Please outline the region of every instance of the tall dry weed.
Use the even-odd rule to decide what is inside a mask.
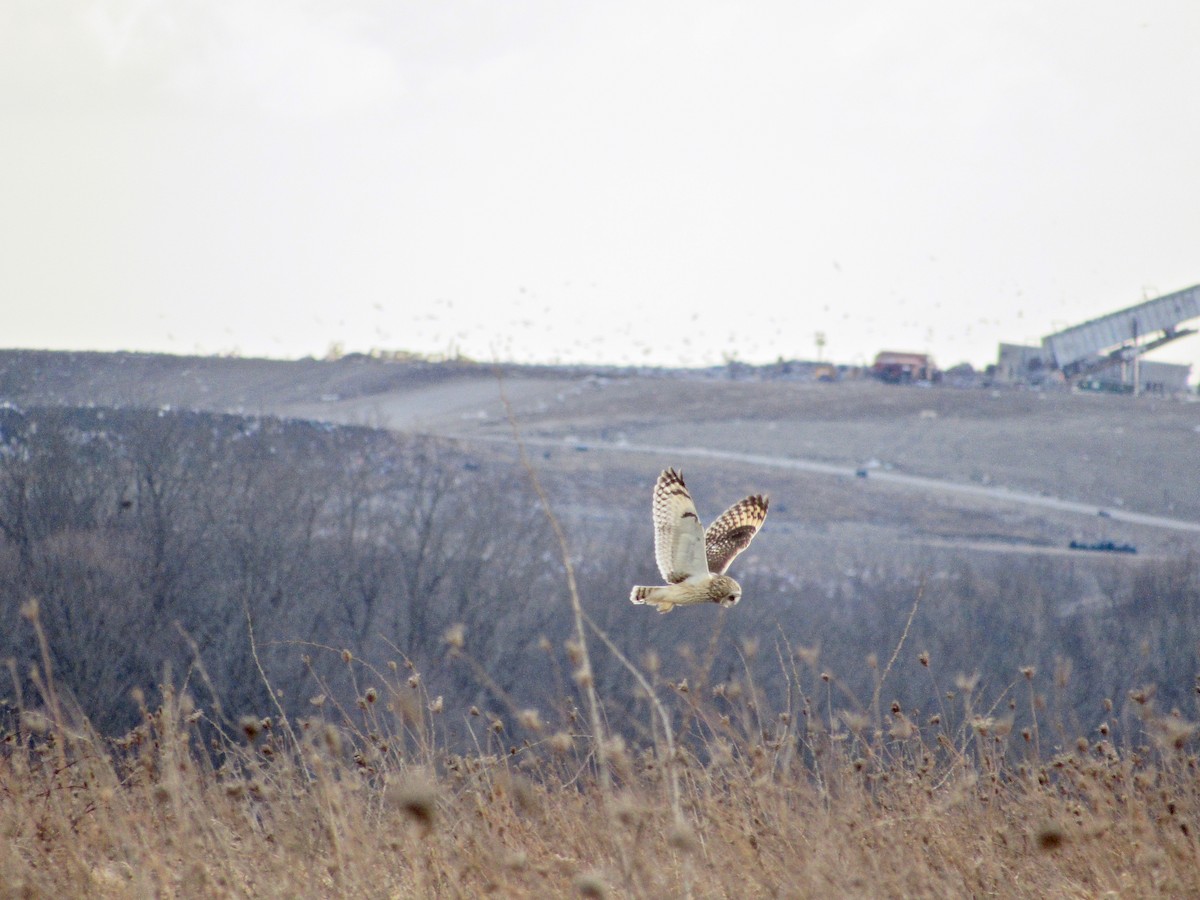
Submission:
[[[513,709],[506,716],[446,707],[419,671],[401,657],[377,667],[335,649],[309,649],[339,655],[356,703],[338,705],[339,684],[312,698],[309,715],[284,723],[275,709],[231,723],[164,678],[152,704],[139,694],[142,723],[116,740],[97,735],[54,688],[49,666],[36,679],[41,695],[13,699],[0,753],[0,882],[11,896],[539,896],[1099,896],[1195,895],[1200,892],[1200,801],[1196,725],[1179,711],[1157,709],[1153,688],[1130,688],[1134,724],[1117,743],[1108,720],[1051,747],[1033,729],[1012,727],[1013,708],[1027,705],[1040,727],[1042,691],[1054,691],[1054,678],[1017,668],[1012,688],[986,698],[972,675],[943,674],[927,653],[914,653],[947,699],[936,711],[904,709],[898,702],[857,701],[821,665],[818,651],[779,643],[774,649],[789,685],[785,708],[772,709],[754,686],[748,661],[764,648],[745,646],[746,670],[717,680],[699,664],[684,680],[667,680],[654,664],[629,669],[645,694],[644,719],[605,732],[606,788],[588,716],[570,710]],[[472,753],[455,752],[442,725],[449,716],[461,721],[475,743]],[[469,657],[470,636],[455,633],[447,648]],[[25,610],[40,635],[39,610]]]

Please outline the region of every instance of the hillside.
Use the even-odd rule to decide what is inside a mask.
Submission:
[[[774,524],[853,543],[881,537],[933,547],[950,540],[972,545],[1064,547],[1072,540],[1134,543],[1147,552],[1176,555],[1196,546],[1197,531],[1146,527],[1120,518],[1124,511],[1200,523],[1200,481],[1187,476],[1200,444],[1200,404],[1171,400],[1060,392],[898,387],[869,382],[819,383],[784,380],[732,381],[709,374],[608,372],[511,366],[504,371],[464,364],[397,363],[358,357],[333,362],[248,360],[120,354],[77,354],[0,351],[0,398],[21,405],[61,404],[183,409],[281,416],[453,437],[480,446],[511,441],[512,431],[500,398],[501,383],[544,476],[557,484],[566,509],[584,505],[618,518],[642,517],[643,493],[664,464],[684,465],[719,498],[744,490],[770,490],[776,499]],[[823,474],[732,458],[711,462],[671,450],[700,449],[830,465],[841,472]],[[913,475],[995,491],[992,495],[933,491],[888,480],[889,475]],[[1084,514],[1011,501],[1008,491],[1095,506]],[[846,477],[859,468],[868,472],[866,479]]]

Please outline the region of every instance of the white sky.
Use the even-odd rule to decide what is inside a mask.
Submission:
[[[998,341],[1035,341],[1048,332],[1200,281],[1200,4],[1191,0],[726,2],[397,2],[393,0],[2,0],[0,13],[0,346],[319,356],[336,339],[352,351],[380,347],[541,361],[686,364],[815,356],[814,332],[827,334],[826,357],[856,363],[883,348],[930,350],[941,364],[994,362]],[[1200,364],[1200,338],[1190,337],[1155,357]]]

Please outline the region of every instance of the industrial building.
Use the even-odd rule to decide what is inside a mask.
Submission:
[[[882,351],[877,354],[871,369],[872,376],[889,383],[910,383],[916,381],[932,381],[937,379],[938,371],[931,357],[927,354],[891,351]]]
[[[1056,332],[1043,338],[1040,346],[1001,344],[995,374],[996,381],[1029,384],[1065,383],[1105,390],[1170,394],[1186,390],[1191,366],[1141,360],[1145,353],[1183,337],[1196,333],[1196,329],[1180,327],[1186,322],[1200,318],[1200,284]]]

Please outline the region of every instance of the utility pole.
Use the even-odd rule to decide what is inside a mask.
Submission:
[[[826,335],[822,330],[815,333],[814,338],[817,350],[817,362],[819,363],[823,361],[823,350],[826,344]]]

